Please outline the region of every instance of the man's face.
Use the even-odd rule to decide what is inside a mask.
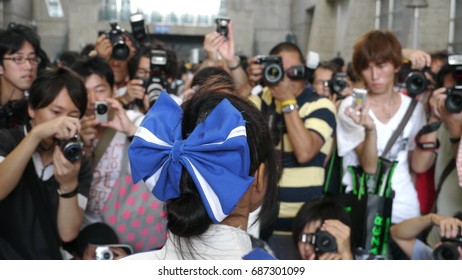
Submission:
[[[399,69],[395,68],[391,62],[382,62],[384,63],[369,62],[368,67],[360,72],[365,82],[370,93],[380,94],[388,92],[393,90],[395,74]]]
[[[10,58],[17,58],[22,57],[31,59],[35,59],[37,56],[31,44],[26,41],[19,50],[15,53],[9,53],[4,56],[3,65],[0,66],[0,71],[1,79],[3,84],[8,86],[8,85],[18,90],[23,91],[29,90],[33,82],[37,76],[37,70],[38,64],[30,61],[32,60],[25,60],[24,64],[19,64]]]
[[[88,97],[87,110],[86,109],[87,115],[93,115],[94,111],[95,101],[104,101],[112,96],[112,90],[108,82],[102,77],[96,74],[91,74],[85,81],[85,86],[87,90]]]
[[[331,93],[329,88],[327,85],[327,81],[331,80],[333,75],[333,71],[323,68],[317,68],[314,73],[314,79],[313,86],[314,90],[318,95],[323,96],[329,97]]]
[[[114,80],[116,85],[125,82],[127,78],[128,74],[128,64],[127,60],[119,60],[112,58],[109,61],[109,63],[114,75]]]
[[[144,56],[140,58],[137,70],[135,74],[136,77],[139,78],[149,78],[150,76],[150,58]]]

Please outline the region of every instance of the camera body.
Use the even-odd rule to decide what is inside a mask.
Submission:
[[[422,93],[426,90],[429,83],[429,82],[425,75],[425,72],[429,72],[432,70],[427,66],[420,71],[415,70],[410,72],[407,76],[404,83],[407,91],[410,96],[415,96]]]
[[[25,116],[27,116],[28,100],[23,98],[22,100],[10,101],[3,105],[0,105],[0,128],[9,128],[16,127],[26,122]]]
[[[145,87],[148,98],[151,107],[160,95],[161,91],[166,88],[168,83],[167,80],[166,68],[167,62],[167,55],[166,51],[162,50],[151,50],[150,65],[150,78],[137,78],[143,80],[143,86]]]
[[[230,21],[230,18],[228,17],[219,17],[215,20],[217,25],[216,30],[218,33],[227,38],[228,38],[229,30],[228,26]]]
[[[126,43],[125,44],[125,39],[123,35],[125,32],[118,24],[117,22],[110,22],[111,30],[105,33],[111,42],[112,46],[112,57],[118,60],[126,60],[130,54],[130,50]]]
[[[336,73],[332,79],[326,82],[331,92],[335,94],[340,95],[340,92],[344,90],[348,85],[345,79],[346,77],[346,73],[340,72],[341,73]]]
[[[445,107],[448,112],[453,113],[458,113],[462,111],[462,55],[450,55],[448,58],[448,63],[450,66],[453,77],[456,84],[454,88],[448,88],[446,91],[447,97],[445,101]]]
[[[262,74],[265,85],[275,85],[282,80],[284,76],[284,72],[282,60],[281,56],[271,55],[260,55],[256,57],[256,61],[255,63],[264,65],[263,66]]]
[[[317,252],[319,253],[332,252],[337,252],[337,246],[336,242],[335,237],[331,235],[331,234],[325,231],[317,230],[317,231],[313,239],[312,238],[312,243],[315,247]]]
[[[99,121],[100,123],[104,123],[108,122],[109,117],[108,116],[109,112],[109,108],[107,102],[105,101],[95,101],[95,106],[94,104],[95,112],[95,120]]]
[[[112,260],[114,257],[114,255],[109,246],[97,246],[95,250],[96,256],[96,260]]]
[[[312,245],[315,247],[315,251],[319,254],[327,252],[337,252],[337,244],[334,236],[333,236],[329,233],[325,231],[321,231],[319,228],[314,234],[302,234],[301,237],[300,241],[303,243]]]
[[[83,144],[80,140],[78,135],[75,135],[75,136],[67,140],[58,140],[58,143],[61,150],[63,154],[69,162],[73,163],[81,159],[82,155],[82,150]]]
[[[441,244],[433,250],[433,258],[436,260],[457,260],[461,257],[458,251],[458,247],[462,247],[462,236],[458,235],[456,238],[450,239],[443,238]]]

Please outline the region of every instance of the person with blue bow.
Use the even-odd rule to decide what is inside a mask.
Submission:
[[[253,249],[250,236],[246,233],[249,213],[261,206],[259,220],[264,225],[272,223],[277,214],[277,192],[278,170],[269,130],[264,119],[253,104],[237,96],[234,88],[220,83],[219,78],[212,77],[200,87],[194,96],[180,107],[164,92],[146,115],[129,148],[129,156],[134,181],[144,180],[151,191],[159,200],[166,202],[168,238],[164,247],[159,250],[131,255],[125,259],[262,259],[275,259],[261,249]]]

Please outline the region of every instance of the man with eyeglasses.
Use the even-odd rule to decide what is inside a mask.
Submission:
[[[5,128],[16,127],[24,123],[27,113],[27,93],[37,76],[37,70],[42,60],[39,55],[44,54],[40,46],[40,38],[30,27],[20,24],[10,23],[7,29],[0,30],[0,124],[0,128]]]
[[[172,84],[176,76],[177,70],[177,58],[175,52],[163,44],[158,43],[151,46],[143,46],[129,63],[128,70],[130,80],[127,84],[127,90],[125,94],[117,98],[127,109],[131,109],[145,113],[149,109],[150,105],[156,100],[156,96],[148,96],[149,92],[147,91],[154,75],[159,78],[159,86],[166,90],[177,103],[181,103],[182,99],[172,93],[173,89]],[[161,51],[161,55],[165,53],[165,65],[160,65],[156,66],[151,64],[152,56],[152,51]],[[157,72],[152,73],[153,65]]]
[[[334,104],[328,99],[313,94],[311,87],[307,87],[305,79],[302,75],[295,75],[299,78],[289,78],[290,69],[305,69],[303,54],[295,44],[284,42],[278,44],[270,51],[270,55],[276,55],[281,57],[285,74],[282,80],[277,84],[265,87],[259,95],[252,95],[250,98],[264,114],[273,132],[274,145],[279,155],[279,159],[282,169],[282,176],[279,183],[279,196],[280,206],[278,218],[273,228],[273,233],[268,241],[278,259],[300,259],[298,251],[292,240],[292,225],[293,219],[304,202],[323,193],[325,166],[329,153],[332,147],[336,124]],[[249,60],[248,72],[250,80],[258,80],[262,78],[262,65],[257,63],[255,57]]]

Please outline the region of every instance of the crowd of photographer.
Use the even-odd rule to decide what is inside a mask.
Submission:
[[[431,55],[419,50],[403,49],[392,32],[372,30],[357,38],[351,62],[346,64],[341,58],[326,59],[309,68],[304,54],[296,44],[284,42],[275,45],[267,55],[237,56],[232,21],[228,18],[217,18],[217,30],[204,36],[205,60],[188,70],[181,66],[174,51],[164,44],[150,39],[139,16],[133,15],[131,33],[112,23],[109,31],[100,33],[95,42],[79,52],[65,52],[51,64],[37,34],[28,26],[11,23],[0,34],[0,259],[119,259],[131,254],[131,259],[221,259],[225,258],[302,259],[462,259],[462,221],[454,214],[462,210],[462,149],[459,145],[462,133],[462,56],[438,52]],[[357,220],[355,208],[338,199],[342,195],[357,202],[375,199],[384,205],[372,225]],[[218,143],[228,149],[200,154],[202,147]],[[379,238],[381,246],[373,246],[370,238]],[[217,116],[216,106],[227,112]],[[166,146],[170,151],[165,158],[161,156]],[[238,169],[232,159],[243,163]],[[228,146],[229,138],[239,143]]]

